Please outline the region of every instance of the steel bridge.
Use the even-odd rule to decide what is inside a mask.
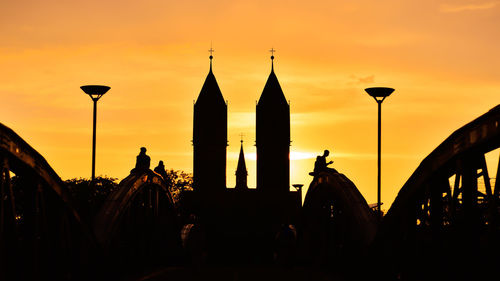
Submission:
[[[302,210],[301,241],[302,254],[306,260],[315,265],[337,266],[341,264],[345,265],[352,262],[359,263],[360,257],[366,254],[368,247],[374,240],[377,230],[377,218],[353,182],[343,175],[332,169],[328,171],[324,171],[317,173],[312,173],[314,177],[307,192]]]
[[[181,227],[168,185],[160,175],[148,169],[134,171],[127,177],[121,181],[116,191],[110,194],[96,217],[94,228],[97,239],[103,247],[105,259],[114,262],[110,264],[111,272],[130,273],[129,269],[153,268],[159,266],[178,264],[182,261],[182,250],[180,234]]]
[[[95,254],[96,242],[89,227],[83,224],[62,181],[42,156],[13,131],[0,123],[0,167],[1,171],[0,186],[0,280],[24,280],[47,279],[57,280],[62,279],[74,279],[78,276],[84,278],[93,266],[90,257]]]
[[[395,278],[407,280],[420,280],[444,278],[498,277],[495,266],[500,260],[500,216],[499,207],[500,185],[490,174],[500,175],[500,167],[495,171],[488,170],[485,154],[500,147],[500,105],[456,131],[426,157],[402,188],[390,209],[378,228],[364,199],[350,180],[338,173],[334,175],[326,173],[314,178],[302,209],[303,223],[298,225],[298,242],[304,251],[298,253],[319,260],[335,256],[338,252],[353,251],[374,261],[364,266],[382,274],[380,279]],[[91,227],[82,220],[64,184],[45,159],[12,130],[0,123],[0,280],[83,280],[113,277],[118,279],[139,270],[188,263],[180,241],[181,223],[166,182],[160,175],[148,169],[136,171],[120,182],[119,186],[106,200]],[[328,247],[317,244],[323,241],[330,243]]]
[[[118,189],[110,194],[96,217],[93,228],[86,224],[81,218],[65,184],[42,156],[11,129],[0,123],[0,166],[1,170],[0,185],[0,280],[82,280],[115,278],[123,274],[134,273],[133,269],[143,268],[160,264],[167,265],[181,262],[180,224],[177,220],[175,208],[167,184],[161,176],[148,169],[135,172],[120,182]]]
[[[439,276],[446,278],[488,278],[493,275],[498,278],[499,274],[493,274],[495,270],[494,264],[499,261],[499,226],[499,206],[500,184],[495,180],[493,186],[485,155],[500,147],[500,105],[455,131],[424,159],[399,192],[395,200],[384,219],[378,235],[378,246],[376,255],[380,257],[381,252],[386,263],[395,266],[391,269],[402,277],[422,279]],[[496,179],[500,174],[500,164],[496,171]]]

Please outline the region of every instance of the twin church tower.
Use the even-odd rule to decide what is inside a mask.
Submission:
[[[271,72],[265,85],[256,107],[256,136],[257,158],[257,190],[261,192],[278,195],[288,193],[290,177],[289,171],[290,161],[290,109],[274,71],[274,56],[271,56]],[[194,107],[193,145],[194,149],[193,178],[193,186],[194,190],[203,194],[213,194],[226,190],[226,149],[228,145],[227,134],[227,104],[222,94],[212,70],[212,55],[210,55],[210,69]],[[247,189],[246,182],[247,173],[243,153],[243,148],[241,147],[236,176],[236,189]]]

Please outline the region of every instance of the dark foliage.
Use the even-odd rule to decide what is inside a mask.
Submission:
[[[166,171],[167,178],[165,180],[168,185],[174,201],[174,204],[178,204],[180,195],[184,191],[191,191],[193,182],[192,174],[183,171],[170,169]]]
[[[93,182],[89,179],[83,178],[75,178],[66,180],[65,183],[73,199],[77,209],[84,219],[91,222],[99,210],[106,199],[107,196],[118,187],[117,178],[98,176]]]

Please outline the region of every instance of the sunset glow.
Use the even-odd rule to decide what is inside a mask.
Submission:
[[[396,88],[395,92],[384,101],[382,121],[382,195],[385,207],[391,204],[399,190],[423,158],[455,130],[497,105],[500,100],[500,65],[498,28],[500,24],[500,1],[309,1],[305,7],[303,1],[105,1],[30,1],[8,1],[2,4],[0,23],[2,42],[0,49],[0,95],[2,99],[0,122],[11,128],[42,154],[62,179],[91,176],[92,102],[80,89],[80,85],[97,84],[109,85],[111,89],[98,103],[96,174],[122,178],[128,175],[141,146],[147,146],[153,168],[162,159],[167,168],[192,172],[192,151],[193,101],[197,98],[209,68],[208,50],[212,43],[215,50],[213,71],[223,95],[228,102],[228,146],[227,184],[232,188],[242,133],[248,168],[248,185],[255,188],[255,107],[270,71],[270,47],[276,48],[275,71],[286,98],[290,100],[291,122],[291,183],[309,184],[316,155],[329,148],[334,167],[353,181],[370,204],[376,201],[377,105],[363,90],[368,87],[381,86]]]

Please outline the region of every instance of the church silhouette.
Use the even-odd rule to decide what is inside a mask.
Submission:
[[[226,188],[227,126],[227,105],[212,70],[212,55],[210,55],[210,69],[194,106],[193,143],[193,192],[183,192],[181,200],[182,213],[185,220],[196,227],[197,231],[191,229],[189,237],[185,237],[185,242],[196,246],[186,246],[194,251],[189,254],[200,262],[212,264],[269,264],[284,259],[280,253],[286,252],[288,256],[292,255],[297,239],[296,226],[301,206],[301,193],[297,191],[290,191],[290,108],[274,70],[274,56],[271,56],[271,71],[256,107],[257,188],[247,188],[247,173],[242,142],[236,172],[236,188]]]

